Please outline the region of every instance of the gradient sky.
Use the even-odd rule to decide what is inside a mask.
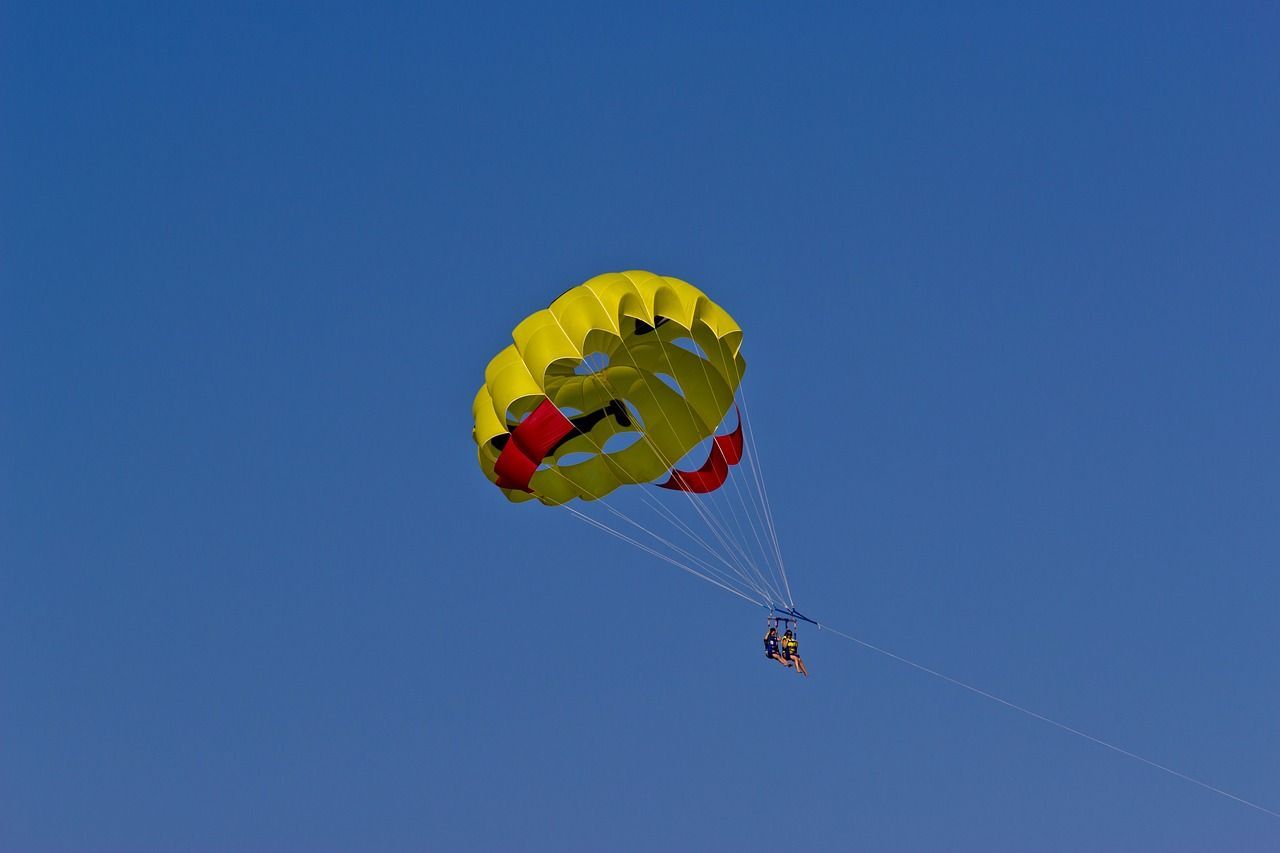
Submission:
[[[1274,4],[913,4],[612,9],[596,4],[511,6],[179,4],[4,4],[0,27],[0,850],[1276,850],[1280,821],[834,637],[805,632],[806,682],[761,659],[759,611],[551,510],[507,503],[476,468],[469,407],[485,366],[519,319],[595,273],[641,267],[693,281],[742,322],[752,416],[797,603],[834,626],[1267,807],[1280,811],[1280,354],[1280,14]]]

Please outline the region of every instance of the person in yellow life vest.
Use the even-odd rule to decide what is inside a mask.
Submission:
[[[793,663],[799,673],[807,677],[808,673],[802,660],[798,654],[798,641],[791,629],[787,629],[784,634],[780,643],[783,658],[787,661],[789,666]]]

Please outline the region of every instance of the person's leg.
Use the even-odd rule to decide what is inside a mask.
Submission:
[[[794,655],[793,659],[799,672],[803,675],[807,677],[808,674],[806,669],[802,660],[798,655]]]

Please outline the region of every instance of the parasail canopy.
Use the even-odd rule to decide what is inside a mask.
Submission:
[[[514,326],[509,344],[490,360],[473,404],[474,435],[481,472],[510,500],[564,507],[578,517],[666,561],[764,607],[794,608],[759,464],[752,456],[749,422],[741,386],[746,364],[741,353],[743,331],[730,314],[699,289],[680,279],[636,270],[600,275],[570,289]],[[734,470],[744,466],[752,475],[740,484]],[[663,502],[652,487],[659,487],[672,497]],[[657,514],[657,520],[640,520],[647,510]]]
[[[514,501],[536,498],[546,504],[599,499],[622,486],[663,480],[668,488],[707,493],[722,486],[743,452],[741,428],[712,442],[705,462],[692,471],[675,471],[672,466],[713,434],[730,413],[746,365],[740,353],[742,330],[727,312],[692,285],[678,279],[633,271],[600,275],[562,294],[551,305],[520,322],[512,332],[513,343],[491,359],[474,403],[475,437],[482,471]]]

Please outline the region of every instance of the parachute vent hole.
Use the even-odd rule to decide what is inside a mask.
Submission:
[[[712,451],[713,443],[713,438],[709,436],[700,441],[673,466],[679,468],[697,468],[706,460]]]
[[[631,402],[624,401],[633,423],[643,429],[644,425],[644,422],[637,408]]]
[[[683,397],[684,393],[676,379],[668,374],[662,373],[654,373],[662,382],[678,394]]]
[[[710,360],[706,353],[698,343],[691,338],[687,337],[675,338],[671,343],[697,355],[705,360]]]
[[[517,412],[509,408],[505,414],[505,421],[509,431],[513,431],[520,424],[531,414],[533,408],[527,408]]]
[[[604,444],[603,449],[606,453],[618,452],[626,449],[641,440],[644,436],[639,432],[625,432],[615,434],[609,437]]]
[[[594,352],[583,356],[582,360],[575,367],[573,372],[577,375],[586,376],[602,372],[609,364],[609,356],[602,352]]]
[[[576,465],[587,461],[595,457],[597,453],[586,451],[576,451],[560,455],[556,461],[557,465],[561,467],[566,467]]]
[[[728,435],[734,432],[740,426],[740,414],[736,404],[726,414],[724,419],[716,430],[716,434],[721,435]]]

